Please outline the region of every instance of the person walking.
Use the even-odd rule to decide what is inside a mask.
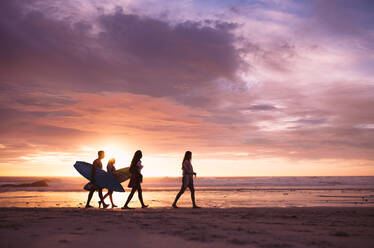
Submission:
[[[194,187],[193,176],[197,177],[196,176],[196,172],[194,172],[193,167],[191,163],[192,157],[192,152],[190,151],[186,151],[183,159],[182,166],[183,174],[182,181],[182,185],[180,190],[175,199],[175,200],[172,205],[173,208],[178,208],[177,203],[182,194],[184,193],[187,188],[189,188],[191,193],[191,198],[193,206],[193,208],[201,208],[196,205],[195,198],[195,191]]]
[[[116,174],[116,169],[114,165],[115,163],[115,159],[113,158],[109,160],[107,166],[107,172],[114,177],[116,177],[115,172]],[[108,192],[103,196],[103,200],[107,197],[109,196],[110,201],[113,208],[118,206],[114,204],[112,194],[113,196],[113,190],[108,190]],[[100,200],[99,203],[99,208],[102,202]]]
[[[92,167],[90,186],[88,198],[85,208],[91,208],[90,202],[95,191],[97,190],[99,195],[100,200],[103,205],[104,208],[107,208],[108,206],[109,205],[105,204],[102,193],[102,189],[100,186],[96,185],[95,177],[96,169],[98,168],[102,169],[102,164],[101,160],[105,157],[105,155],[104,151],[99,151],[98,154],[98,158],[94,160]]]
[[[122,208],[123,209],[133,209],[129,207],[128,206],[128,205],[136,191],[138,191],[138,197],[140,202],[142,206],[142,208],[147,208],[148,206],[149,205],[145,205],[143,200],[141,184],[143,179],[143,175],[141,173],[143,166],[141,163],[142,153],[139,149],[135,153],[131,162],[130,169],[131,176],[130,181],[128,187],[132,189],[125,204]]]

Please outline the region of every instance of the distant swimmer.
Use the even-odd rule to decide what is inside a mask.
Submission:
[[[192,202],[193,204],[193,208],[201,208],[196,205],[195,198],[195,193],[193,180],[193,176],[197,177],[196,176],[196,172],[194,172],[191,162],[192,158],[192,152],[190,151],[186,151],[183,159],[182,166],[183,174],[182,181],[182,185],[180,190],[176,197],[174,202],[172,205],[173,208],[178,208],[177,206],[177,202],[181,196],[185,191],[188,187],[190,189]]]
[[[142,153],[139,149],[135,153],[131,162],[130,168],[131,176],[130,181],[128,187],[132,189],[125,204],[122,208],[123,209],[131,209],[128,205],[132,198],[135,192],[138,191],[138,194],[139,200],[142,206],[142,208],[146,208],[149,206],[144,204],[143,200],[141,184],[143,179],[143,175],[141,173],[143,166],[141,163]]]

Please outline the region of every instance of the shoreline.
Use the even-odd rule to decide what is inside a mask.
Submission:
[[[374,207],[331,207],[285,207],[213,208],[192,209],[188,208],[173,209],[164,207],[144,209],[125,210],[117,209],[91,209],[63,207],[39,208],[22,208],[16,207],[0,208],[0,247],[45,247],[49,246],[58,247],[79,247],[83,246],[98,247],[105,245],[118,246],[129,245],[137,247],[218,247],[236,247],[240,246],[253,247],[371,247],[374,242]]]
[[[90,211],[92,210],[113,212],[118,211],[128,212],[141,210],[145,211],[158,210],[173,210],[177,211],[182,210],[186,210],[190,209],[195,211],[210,210],[214,211],[215,210],[249,210],[262,209],[266,210],[277,209],[339,209],[346,210],[351,209],[349,210],[360,209],[369,209],[373,210],[373,217],[374,215],[374,206],[365,206],[361,205],[355,206],[275,206],[277,207],[272,206],[266,207],[262,206],[254,207],[207,207],[201,206],[201,209],[193,209],[192,207],[184,206],[179,206],[179,203],[177,209],[172,208],[172,206],[155,206],[157,207],[150,206],[144,210],[140,206],[136,206],[129,210],[122,210],[120,206],[113,208],[109,207],[105,209],[94,206],[91,208],[86,208],[79,206],[75,207],[63,206],[41,207],[23,207],[11,206],[7,207],[1,206],[0,208],[0,212],[4,210],[4,211],[13,209],[26,210],[30,209],[37,210],[35,209],[42,210],[56,210],[60,209],[69,210],[83,210]]]

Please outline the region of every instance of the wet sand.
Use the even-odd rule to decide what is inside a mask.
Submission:
[[[374,208],[358,207],[354,208],[330,207],[311,207],[309,208],[240,208],[220,209],[214,208],[192,209],[187,208],[177,209],[161,208],[139,209],[123,211],[118,209],[113,210],[68,208],[0,208],[0,247],[127,247],[233,247],[363,247],[374,247]]]

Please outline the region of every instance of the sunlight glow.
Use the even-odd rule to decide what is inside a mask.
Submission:
[[[129,152],[123,145],[115,144],[111,144],[109,145],[105,145],[98,148],[87,147],[83,147],[83,149],[90,151],[91,154],[95,152],[95,157],[97,152],[97,151],[102,150],[105,152],[105,157],[102,161],[104,171],[105,169],[106,171],[106,166],[109,160],[109,159],[114,158],[116,161],[115,165],[117,169],[129,166],[132,158],[132,152]],[[89,161],[90,163],[96,158],[92,158],[92,161]]]

